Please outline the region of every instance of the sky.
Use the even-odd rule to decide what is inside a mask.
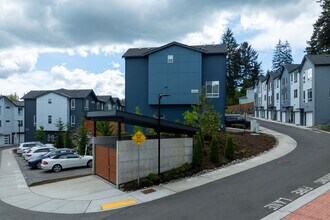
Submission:
[[[259,59],[265,72],[271,68],[272,57],[274,48],[279,39],[283,41],[287,40],[291,46],[294,63],[300,63],[304,55],[306,43],[310,38],[313,30],[313,25],[321,12],[321,8],[315,0],[176,0],[97,0],[90,1],[58,0],[29,1],[24,0],[0,0],[0,95],[16,94],[20,97],[32,90],[71,89],[93,89],[97,95],[112,95],[113,97],[124,98],[125,84],[125,61],[122,56],[128,48],[141,47],[157,47],[175,41],[188,45],[217,44],[221,42],[221,36],[227,28],[231,28],[238,43],[246,41],[259,53]]]

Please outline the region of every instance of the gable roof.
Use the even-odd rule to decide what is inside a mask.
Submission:
[[[280,77],[282,72],[280,71],[276,71],[274,72],[270,72],[270,77],[273,79],[275,79]]]
[[[24,107],[24,101],[14,101],[10,100],[7,96],[0,95],[0,100],[2,98],[6,99],[14,105],[18,107]]]
[[[306,55],[305,58],[309,59],[313,64],[317,66],[320,65],[320,66],[323,65],[330,65],[330,54],[317,54],[315,55]]]
[[[130,48],[126,51],[122,57],[126,58],[127,57],[144,57],[161,50],[174,45],[186,48],[192,50],[207,54],[225,54],[227,53],[227,49],[225,45],[221,44],[207,45],[199,45],[191,46],[187,45],[177,42],[173,41],[173,42],[167,44],[160,47],[140,48]]]
[[[290,73],[298,69],[300,65],[301,64],[284,64],[283,67]]]
[[[96,96],[92,89],[80,90],[68,90],[61,88],[63,89],[53,90],[43,90],[31,91],[22,97],[22,99],[35,99],[41,96],[45,95],[49,93],[55,93],[59,95],[64,96],[68,98],[83,98],[87,97],[90,93],[93,93],[96,98]]]

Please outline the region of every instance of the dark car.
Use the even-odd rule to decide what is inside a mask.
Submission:
[[[240,125],[245,128],[250,128],[250,121],[246,120],[246,119],[239,115],[225,115],[225,123],[227,127],[232,127],[234,125]]]
[[[42,159],[49,158],[49,157],[61,154],[69,153],[73,153],[77,152],[73,149],[67,148],[61,148],[63,149],[58,149],[54,151],[48,153],[28,160],[28,166],[32,168],[41,168],[41,163]]]

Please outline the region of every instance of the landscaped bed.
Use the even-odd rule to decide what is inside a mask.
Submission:
[[[136,180],[122,185],[121,188],[126,191],[130,191],[148,187],[161,183],[165,183],[170,181],[195,175],[197,173],[218,168],[230,163],[235,160],[240,160],[251,157],[255,156],[271,149],[277,144],[277,140],[273,136],[265,134],[258,134],[247,132],[240,131],[238,132],[227,132],[225,133],[220,132],[217,134],[220,151],[219,152],[219,162],[213,163],[210,159],[210,149],[211,139],[206,139],[204,143],[204,156],[203,162],[201,166],[196,166],[189,164],[185,164],[180,167],[161,173],[160,177],[155,174],[150,174],[148,177],[140,179],[140,185],[138,185]],[[230,160],[225,157],[226,139],[229,135],[233,137],[234,147],[234,156],[233,160]],[[196,140],[193,142],[196,143]]]

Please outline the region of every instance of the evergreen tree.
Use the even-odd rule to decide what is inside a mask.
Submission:
[[[65,131],[64,138],[64,147],[67,148],[73,148],[72,134],[71,129],[70,123],[67,123],[66,128],[68,129]]]
[[[42,126],[40,126],[39,129],[38,128],[35,134],[35,138],[39,141],[42,142],[46,142],[46,132],[44,131],[44,127]]]
[[[272,63],[272,71],[276,71],[280,70],[282,65],[285,64],[292,64],[293,60],[292,57],[292,53],[291,48],[288,41],[287,41],[284,43],[283,44],[279,38],[279,41],[275,46]]]
[[[237,85],[239,80],[240,64],[240,55],[238,50],[238,46],[239,46],[234,37],[232,30],[228,28],[222,36],[222,44],[225,44],[227,48],[227,61],[226,65],[227,69],[227,105],[237,104],[235,103],[239,101],[235,99],[235,93],[237,89]]]
[[[12,101],[19,101],[19,97],[15,92],[14,94],[6,95],[7,98]]]
[[[308,46],[306,48],[306,52],[309,54],[318,54],[323,53],[330,54],[330,1],[328,0],[320,0],[318,1],[322,7],[322,11],[320,16],[316,22],[313,26],[314,28],[310,41],[307,41]]]
[[[98,132],[103,136],[110,136],[112,133],[114,129],[110,124],[109,121],[97,121],[96,126]]]
[[[79,138],[78,141],[78,152],[79,154],[84,155],[85,153],[85,149],[87,145],[88,141],[88,131],[85,125],[85,118],[83,117],[81,121],[81,123],[78,129]]]
[[[142,114],[138,105],[137,107],[136,105],[135,110],[135,114],[139,115],[143,115]],[[134,134],[138,131],[142,131],[142,127],[140,126],[134,126]]]
[[[59,148],[63,148],[64,146],[64,128],[65,128],[64,124],[61,119],[60,117],[56,125],[56,126],[58,129],[57,134],[55,140],[55,147]]]
[[[247,43],[249,42],[244,42],[240,45],[239,50],[241,60],[240,61],[240,82],[239,86],[241,87],[241,92],[245,94],[246,89],[252,86],[254,82],[258,79],[258,77],[261,73],[261,62],[258,62],[258,53]]]
[[[219,152],[220,150],[218,140],[216,135],[215,134],[212,138],[211,144],[210,147],[210,160],[214,163],[218,163],[219,161]]]

